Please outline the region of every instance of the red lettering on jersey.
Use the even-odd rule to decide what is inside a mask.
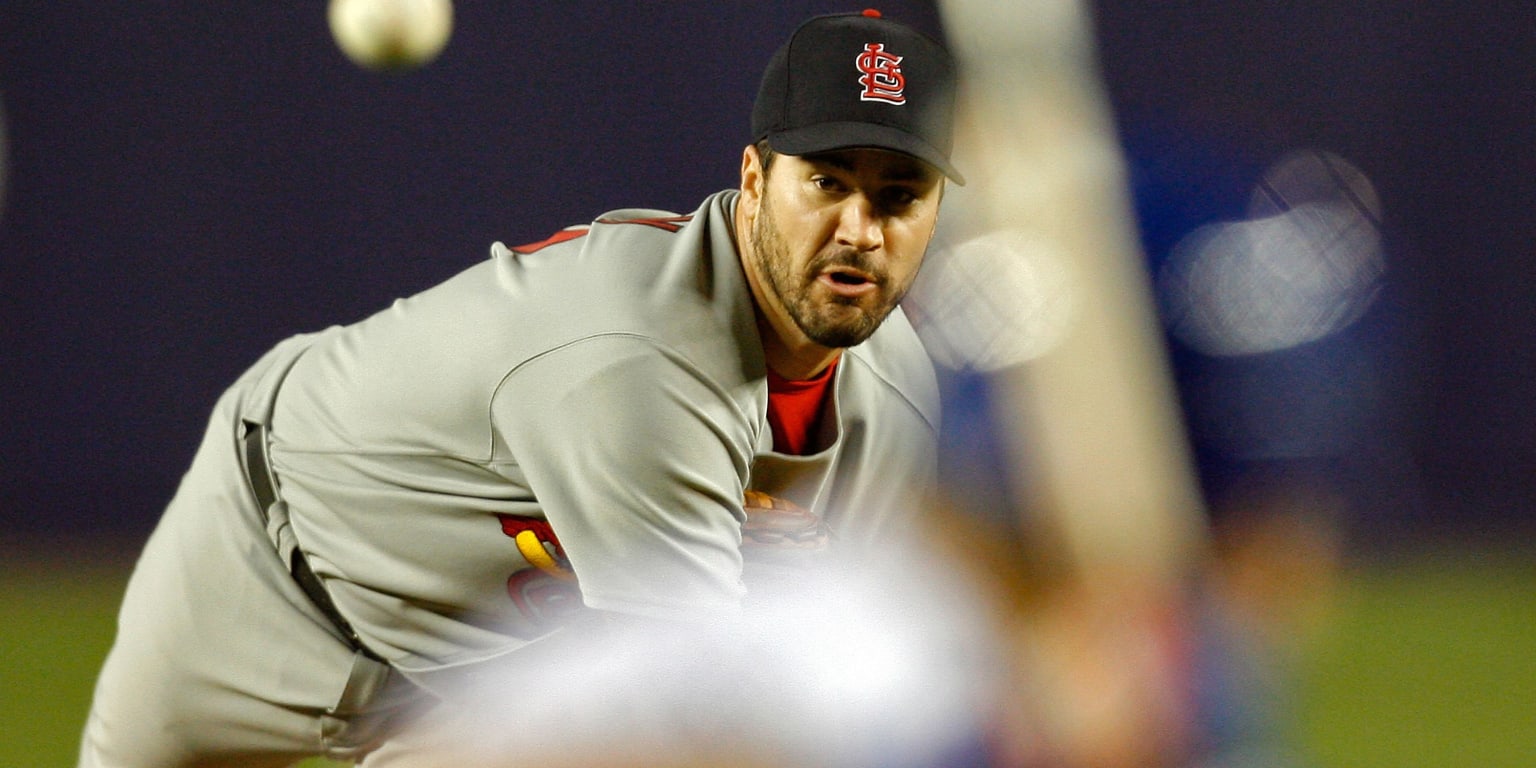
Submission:
[[[863,88],[860,97],[861,101],[881,101],[893,104],[904,104],[906,100],[904,95],[905,79],[900,66],[903,58],[887,52],[882,43],[869,43],[856,58],[856,66],[861,75],[858,81]]]
[[[527,566],[512,573],[506,581],[507,593],[521,613],[533,623],[548,626],[581,609],[582,603],[574,574],[556,535],[548,522],[539,518],[497,514],[504,534],[513,539]]]
[[[553,543],[558,548],[558,540],[550,524],[545,519],[524,516],[504,515],[497,515],[503,531],[508,537],[515,538],[524,531],[533,531],[540,540]]]
[[[546,627],[554,625],[584,608],[579,590],[569,583],[555,579],[533,567],[513,573],[507,580],[506,591],[521,614],[535,624]]]

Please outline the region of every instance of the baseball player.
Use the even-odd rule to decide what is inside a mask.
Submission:
[[[810,19],[774,56],[762,78],[737,188],[710,195],[690,214],[621,209],[522,248],[493,244],[490,259],[357,323],[290,338],[263,356],[218,401],[201,447],[134,570],[84,734],[80,766],[282,766],[316,754],[376,765],[404,715],[461,679],[496,665],[527,663],[607,622],[685,621],[739,612],[757,584],[813,558],[856,548],[903,524],[903,506],[933,474],[938,400],[933,370],[898,304],[917,273],[934,228],[946,178],[964,183],[949,161],[954,65],[940,45],[915,31],[868,12]]]

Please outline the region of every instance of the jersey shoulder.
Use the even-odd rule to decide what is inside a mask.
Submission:
[[[567,227],[542,240],[509,248],[511,252],[521,255],[529,255],[553,246],[583,238],[597,230],[612,227],[635,227],[657,231],[675,234],[683,229],[695,217],[656,209],[627,208],[614,210],[600,216],[590,224]]]

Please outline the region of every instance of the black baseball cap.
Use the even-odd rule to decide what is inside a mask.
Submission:
[[[849,148],[880,148],[899,152],[924,160],[961,185],[965,180],[950,162],[956,83],[956,64],[942,45],[920,32],[881,17],[878,11],[868,10],[858,13],[819,16],[804,22],[773,56],[763,76],[751,117],[754,142],[766,139],[772,150],[793,156]]]

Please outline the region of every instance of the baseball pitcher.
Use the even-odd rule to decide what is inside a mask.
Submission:
[[[690,213],[619,209],[525,247],[491,246],[489,259],[359,322],[292,337],[268,352],[220,397],[191,467],[142,553],[124,598],[116,641],[99,679],[80,755],[84,767],[281,766],[318,754],[375,766],[409,714],[481,669],[527,663],[606,622],[707,620],[740,612],[761,585],[823,556],[856,549],[903,525],[905,508],[934,473],[938,397],[933,370],[898,304],[918,272],[934,228],[946,179],[963,182],[949,161],[954,66],[938,43],[868,12],[811,19],[775,54],[762,78],[736,188],[708,196]]]

